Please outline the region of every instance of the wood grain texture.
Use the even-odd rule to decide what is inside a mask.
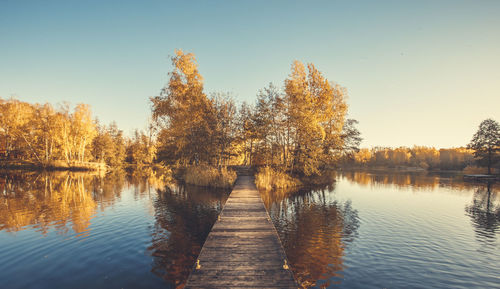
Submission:
[[[298,288],[291,271],[283,268],[286,258],[279,238],[256,188],[253,177],[240,175],[220,215],[219,219],[214,225],[206,240],[198,258],[200,266],[198,270],[195,265],[184,288]]]

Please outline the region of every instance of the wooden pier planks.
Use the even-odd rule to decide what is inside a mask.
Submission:
[[[198,258],[200,267],[199,269],[194,268],[187,281],[186,288],[298,288],[291,271],[283,268],[284,263],[286,258],[277,234],[256,188],[253,177],[249,176],[239,176],[233,190],[228,199],[218,220],[215,224],[206,240]]]

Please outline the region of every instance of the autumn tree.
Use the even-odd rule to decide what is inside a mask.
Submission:
[[[359,146],[360,146],[362,140],[360,131],[355,127],[359,122],[354,119],[347,119],[344,124],[343,130],[341,136],[342,144],[343,142],[342,151],[343,155],[349,158],[354,158],[354,154],[360,150]]]
[[[55,108],[49,104],[32,104],[11,98],[6,100],[0,98],[0,144],[2,148],[3,157],[8,160],[17,159],[34,162],[42,166],[52,166],[54,161],[65,161],[69,164],[94,159],[91,152],[94,138],[97,134],[96,125],[92,117],[90,106],[83,104],[77,105],[71,113],[69,105],[65,105]]]
[[[128,142],[126,150],[126,158],[127,162],[135,165],[140,167],[146,165],[151,165],[154,161],[157,154],[157,149],[152,130],[149,127],[146,132],[142,130],[135,130],[134,135]]]
[[[278,112],[273,110],[273,106],[275,94],[278,94],[277,90],[271,85],[263,89],[258,92],[254,113],[251,117],[251,121],[253,122],[254,132],[254,136],[256,137],[254,162],[258,164],[269,165],[273,162],[273,157],[272,152],[275,141],[273,138],[273,121],[274,115]]]
[[[238,132],[237,133],[237,137],[242,144],[244,157],[243,158],[243,165],[249,165],[253,164],[254,144],[257,140],[257,136],[255,124],[254,119],[254,108],[248,104],[244,102],[241,106],[238,112],[238,115],[236,119]]]
[[[344,88],[326,79],[316,68],[313,64],[308,64],[306,69],[300,61],[295,61],[288,79],[285,80],[285,94],[286,102],[289,102],[288,112],[290,120],[293,145],[292,155],[293,159],[291,170],[305,175],[320,174],[320,168],[335,161],[335,152],[342,148],[343,144],[342,135],[347,107],[345,102],[346,92]]]
[[[7,156],[15,155],[25,159],[30,159],[35,158],[37,162],[42,163],[42,159],[37,148],[36,142],[38,138],[37,128],[35,126],[35,107],[27,103],[14,99],[10,99],[2,103],[2,112],[0,115],[0,132],[2,132],[5,143],[6,153]]]
[[[411,150],[411,158],[410,160],[414,166],[420,167],[426,169],[434,169],[438,167],[439,163],[439,151],[432,147],[418,146],[414,146]]]
[[[365,165],[372,159],[372,152],[371,150],[366,148],[363,148],[358,151],[354,153],[354,155],[353,159],[356,164]]]
[[[261,89],[257,95],[257,99],[255,109],[255,113],[253,118],[256,129],[256,136],[260,141],[258,144],[259,154],[263,160],[262,164],[286,168],[288,164],[288,154],[291,142],[287,142],[287,138],[290,126],[290,121],[288,111],[288,100],[283,92],[278,89],[274,84],[270,83],[267,87]]]
[[[456,169],[461,170],[472,163],[473,159],[473,155],[472,150],[465,148],[451,148],[447,149],[439,149],[439,165],[441,169]]]
[[[112,167],[118,167],[124,164],[126,153],[126,148],[125,139],[123,136],[123,131],[119,130],[115,122],[113,122],[108,126],[102,125],[98,125],[97,130],[97,134],[92,143],[92,154],[96,161],[103,162]]]
[[[347,108],[345,100],[347,94],[344,88],[328,80],[317,70],[313,64],[308,64],[307,68],[301,63],[297,61],[293,63],[289,78],[285,80],[284,91],[271,84],[258,91],[256,103],[253,107],[243,104],[239,112],[239,131],[245,145],[245,161],[253,165],[262,165],[275,167],[280,170],[307,176],[315,174],[320,175],[323,168],[334,165],[342,155],[357,150],[361,140],[359,131],[355,128],[356,120],[345,120]]]
[[[498,158],[497,154],[500,150],[500,127],[499,123],[492,119],[486,119],[480,123],[478,130],[474,135],[470,143],[468,144],[468,148],[474,150],[474,156],[476,157],[480,164],[487,165],[488,169],[488,174],[491,174],[491,169],[492,165]]]
[[[39,132],[39,138],[38,142],[40,153],[43,159],[44,163],[48,163],[48,162],[57,158],[59,150],[60,144],[58,137],[57,131],[59,122],[58,121],[60,116],[58,114],[50,104],[43,104],[45,105],[38,106],[36,110],[36,114],[34,120],[40,120],[35,122],[35,127],[33,128]]]
[[[86,104],[78,104],[75,109],[73,115],[71,125],[72,138],[71,142],[76,153],[77,159],[80,162],[84,162],[86,158],[85,154],[93,139],[97,133],[96,128],[91,115],[90,106]]]
[[[176,50],[175,55],[171,58],[174,69],[170,74],[170,79],[159,95],[151,98],[153,117],[160,127],[159,140],[164,158],[167,153],[171,161],[185,165],[191,163],[208,162],[212,156],[212,146],[206,144],[207,140],[212,141],[212,134],[215,122],[214,118],[215,114],[213,104],[203,91],[203,78],[199,72],[194,54]]]
[[[234,149],[232,146],[236,140],[237,128],[236,116],[237,112],[236,106],[234,101],[230,95],[226,93],[214,93],[211,98],[214,108],[212,111],[215,113],[214,117],[210,117],[209,119],[216,122],[210,126],[213,127],[212,134],[212,140],[214,141],[214,145],[216,164],[219,167],[227,165],[230,158],[234,153]]]
[[[399,148],[392,149],[388,149],[388,155],[389,163],[393,166],[406,166],[410,165],[410,161],[412,156],[411,150],[407,148],[403,147],[397,147]]]

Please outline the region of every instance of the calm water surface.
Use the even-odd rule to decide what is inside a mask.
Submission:
[[[297,280],[305,287],[360,288],[500,288],[500,201],[498,185],[464,183],[460,176],[423,174],[347,172],[337,174],[335,183],[329,186],[285,194],[277,193],[262,195],[279,234]],[[47,174],[0,172],[0,288],[169,288],[182,287],[210,230],[228,195],[227,191],[176,185],[158,178],[113,174],[104,176],[70,173]]]
[[[153,177],[126,177],[122,174],[110,175],[105,177],[71,173],[41,174],[5,174],[0,174],[0,288],[173,288],[183,285],[216,218],[227,198],[229,192],[212,190],[196,187],[185,187],[169,184]]]
[[[500,288],[500,202],[498,185],[464,183],[461,176],[399,173],[346,172],[337,174],[337,181],[329,187],[298,191],[287,196],[279,194],[262,195],[279,234],[297,280],[305,287],[322,288]]]

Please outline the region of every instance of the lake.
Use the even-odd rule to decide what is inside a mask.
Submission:
[[[336,181],[328,186],[303,189],[296,192],[261,194],[279,235],[296,278],[304,287],[323,288],[500,288],[500,201],[498,185],[464,182],[460,176],[451,174],[368,172],[338,172],[335,176]],[[0,288],[169,288],[182,287],[211,228],[230,191],[179,185],[167,179],[148,174],[131,174],[115,173],[104,176],[85,173],[50,173],[0,172]]]

